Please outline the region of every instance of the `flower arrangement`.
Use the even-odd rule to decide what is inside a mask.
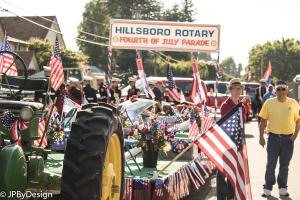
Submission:
[[[168,126],[164,121],[159,119],[157,115],[153,115],[146,121],[142,121],[142,120],[134,122],[131,131],[129,132],[129,136],[139,141],[138,147],[139,146],[146,150],[152,150],[157,151],[164,148],[167,144],[167,139],[170,132],[168,132]]]

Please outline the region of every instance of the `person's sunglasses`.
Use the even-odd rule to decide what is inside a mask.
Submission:
[[[285,91],[287,89],[285,88],[277,88],[276,91]]]

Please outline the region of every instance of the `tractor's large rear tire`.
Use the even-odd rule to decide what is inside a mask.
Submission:
[[[70,137],[68,140],[65,155],[62,174],[61,191],[61,197],[65,200],[118,200],[122,198],[124,187],[123,188],[124,166],[123,139],[122,127],[118,117],[117,111],[108,106],[102,105],[103,106],[86,107],[86,109],[78,112],[76,119],[72,126]]]

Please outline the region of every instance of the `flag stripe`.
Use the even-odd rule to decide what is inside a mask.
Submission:
[[[53,54],[50,60],[49,65],[51,67],[51,71],[50,75],[51,85],[54,90],[57,91],[59,87],[63,84],[64,80],[64,75],[63,71],[62,62],[60,56],[58,39],[56,38],[54,47]]]
[[[136,63],[138,71],[138,74],[145,92],[148,92],[145,94],[149,95],[148,94],[153,98],[155,97],[155,95],[149,85],[146,78],[143,65],[142,60],[141,58],[136,58]]]
[[[33,145],[35,146],[39,146],[40,144],[40,140],[41,142],[45,129],[45,120],[41,120],[38,125],[38,135],[39,139],[34,140]],[[44,148],[47,146],[47,141],[46,134],[43,139],[41,147]]]
[[[235,186],[235,181],[233,181],[233,178],[235,178],[234,172],[230,169],[228,165],[222,161],[222,158],[218,156],[218,155],[205,140],[201,139],[199,139],[196,143],[201,149],[205,154],[205,155],[209,157],[210,160],[215,161],[213,162],[216,166],[223,174],[227,175],[228,178],[233,185],[234,188]]]
[[[207,95],[204,84],[201,80],[199,71],[198,70],[198,66],[196,61],[194,59],[192,63],[193,79],[191,95],[191,98],[193,102],[197,104],[199,103],[206,102],[207,100]]]
[[[247,196],[247,199],[252,199],[250,184],[248,173],[247,157],[244,152],[246,147],[242,126],[243,128],[243,118],[241,118],[243,110],[241,109],[242,104],[238,104],[235,108],[219,120],[216,125],[212,127],[206,132],[202,134],[200,139],[195,142],[215,165],[221,173],[222,173],[226,176],[232,185],[235,190],[235,199],[245,200]]]
[[[173,77],[172,67],[168,63],[167,70],[167,75],[168,83],[167,92],[171,100],[174,101],[180,102],[180,95],[178,93]]]
[[[231,141],[229,137],[217,126],[214,126],[212,130],[212,131],[217,138],[224,146],[226,150],[224,151],[229,151],[231,155],[232,155],[235,160],[235,164],[237,167],[238,174],[239,174],[241,179],[244,180],[243,171],[245,170],[241,169],[241,165],[238,163],[245,163],[239,157],[239,153],[236,153],[237,151],[235,144]],[[215,129],[217,130],[214,130]],[[244,182],[243,183],[244,185]]]
[[[16,76],[18,75],[17,70],[17,68],[14,62],[14,58],[11,54],[5,53],[0,55],[0,73],[5,73],[9,76]],[[4,38],[1,48],[1,51],[11,51],[9,44],[6,38]]]

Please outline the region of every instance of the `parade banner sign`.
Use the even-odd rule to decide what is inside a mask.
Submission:
[[[207,25],[190,23],[174,22],[150,21],[128,20],[122,20],[112,19],[110,26],[110,47],[118,49],[127,49],[150,50],[175,51],[191,51],[196,52],[200,51],[207,52],[219,52],[220,30],[220,25]]]

